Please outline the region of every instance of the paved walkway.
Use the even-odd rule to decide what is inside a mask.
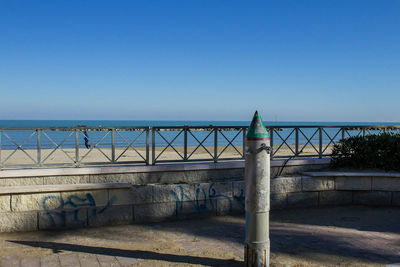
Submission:
[[[73,230],[0,234],[0,248],[1,266],[18,266],[82,266],[86,267],[95,266],[243,266],[244,217],[241,215],[143,225],[132,225]],[[341,207],[343,208],[334,208],[301,209],[282,211],[274,211],[271,216],[271,266],[383,266],[387,264],[400,263],[400,208]]]

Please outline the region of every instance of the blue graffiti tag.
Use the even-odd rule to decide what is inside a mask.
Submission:
[[[86,218],[79,218],[79,213],[83,207],[96,207],[96,203],[94,198],[91,193],[86,193],[84,198],[79,197],[75,195],[71,195],[67,197],[66,202],[60,197],[51,195],[43,197],[41,202],[43,210],[45,210],[45,214],[46,214],[52,227],[56,227],[58,226],[63,227],[67,227],[67,218],[72,218],[73,222],[82,224],[86,223]],[[99,214],[103,213],[108,207],[110,207],[115,200],[115,197],[112,197],[103,208],[93,208],[88,218],[95,218]],[[59,205],[56,209],[50,209],[47,206],[47,201],[54,200],[58,201]],[[55,218],[59,218],[58,219],[59,224],[57,224]]]
[[[179,193],[173,190],[169,191],[175,200],[176,206],[176,213],[183,212],[183,203],[187,201],[192,206],[194,210],[198,212],[210,210],[215,210],[216,208],[215,204],[214,199],[219,199],[223,198],[227,200],[229,204],[229,211],[232,211],[232,203],[231,198],[223,194],[218,194],[214,188],[214,183],[211,183],[207,190],[200,187],[200,184],[198,184],[195,193],[194,199],[191,199],[184,191],[182,186],[178,186]]]

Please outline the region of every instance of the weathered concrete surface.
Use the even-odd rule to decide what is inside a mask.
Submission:
[[[322,178],[318,177],[311,177],[303,176],[302,179],[302,190],[305,191],[317,191],[334,190],[335,188],[335,183],[334,178],[326,177]]]
[[[373,177],[372,182],[372,190],[392,191],[400,191],[400,178],[398,177]]]
[[[301,177],[280,177],[272,179],[271,178],[270,185],[270,191],[275,194],[285,193],[294,192],[298,192],[302,191]]]
[[[372,178],[370,177],[336,177],[336,190],[371,190],[372,184]]]
[[[0,234],[0,266],[76,266],[243,266],[244,216],[222,216],[198,220],[174,221],[174,222],[94,228],[88,229]],[[271,211],[271,267],[296,266],[383,266],[387,264],[400,263],[400,208],[371,208],[350,206],[352,207],[321,208],[275,211]]]

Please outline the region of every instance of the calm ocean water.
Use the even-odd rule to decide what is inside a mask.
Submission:
[[[251,121],[167,121],[123,120],[0,120],[0,127],[67,127],[80,125],[95,126],[181,126],[185,125],[194,126],[204,126],[208,125],[225,126],[248,126]],[[344,126],[349,125],[396,125],[400,124],[400,123],[372,122],[322,122],[276,121],[265,121],[266,125],[280,126],[287,125],[291,126],[294,125],[317,125],[319,126],[336,125]]]
[[[251,121],[154,121],[100,120],[0,120],[0,127],[71,127],[79,125],[94,126],[179,126],[187,125],[192,126],[206,126],[210,125],[221,126],[248,126]],[[29,130],[3,130],[0,137],[0,149],[14,149],[21,145],[24,149],[36,148],[38,139],[35,131]],[[75,137],[74,133],[66,131],[47,131],[41,134],[40,143],[42,148],[54,148],[60,143],[62,148],[70,148],[75,146]],[[400,123],[382,123],[372,122],[368,123],[360,122],[311,122],[265,121],[266,126],[339,126],[382,125],[397,125]],[[146,142],[145,134],[138,131],[134,132],[125,131],[115,134],[115,143],[117,147],[125,147],[129,144],[134,141],[134,146],[145,146]],[[161,136],[157,133],[155,137],[157,146],[166,146],[167,142],[164,139],[171,141],[178,135],[173,143],[174,146],[184,146],[183,135],[176,131],[163,131]],[[203,145],[208,146],[212,146],[214,141],[213,135],[208,132],[199,131],[193,133],[195,137],[188,133],[188,146],[197,146],[199,141],[204,141]],[[97,147],[111,147],[111,135],[106,132],[101,132],[89,131],[88,134],[91,145],[98,144]],[[229,144],[228,140],[232,140],[236,135],[236,138],[231,142],[235,145],[242,145],[242,135],[235,131],[227,131],[219,134],[218,141],[218,146],[225,146]],[[282,142],[281,138],[286,139],[287,144],[294,144],[296,136],[292,133],[292,129],[285,129],[279,132],[280,138],[276,133],[274,136],[274,145],[278,145]],[[316,132],[317,128],[311,128],[307,129],[303,129],[299,136],[299,144],[306,144],[306,138],[312,137],[313,144],[317,144],[319,136]],[[323,143],[326,144],[330,142],[328,135],[336,141],[341,138],[341,134],[336,134],[339,128],[326,128],[326,133],[323,134]],[[78,137],[79,147],[85,147],[84,135],[81,132]],[[357,135],[358,131],[348,131],[352,135]]]

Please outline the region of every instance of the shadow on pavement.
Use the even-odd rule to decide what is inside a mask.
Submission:
[[[181,263],[198,264],[212,266],[242,266],[244,262],[233,260],[229,260],[192,256],[177,255],[171,254],[166,254],[148,251],[134,250],[130,250],[111,248],[88,246],[54,242],[8,240],[10,242],[35,247],[50,249],[52,249],[54,253],[58,253],[61,251],[65,251],[85,253],[119,257],[126,257],[147,260],[159,260],[163,261]]]
[[[400,234],[400,207],[380,207],[352,206],[344,206],[342,207],[331,207],[309,208],[300,208],[289,210],[275,210],[271,212],[271,221],[278,223],[291,223],[312,225],[321,226],[331,226],[352,229],[356,229],[362,231],[373,231]]]

